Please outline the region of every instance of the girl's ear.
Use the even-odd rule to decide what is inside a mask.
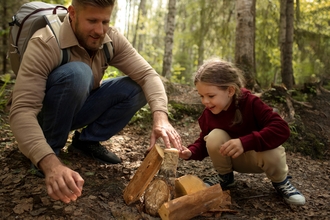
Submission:
[[[229,86],[228,88],[229,96],[232,97],[235,95],[235,87],[233,86]]]

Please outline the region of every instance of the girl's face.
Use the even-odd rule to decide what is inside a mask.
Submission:
[[[234,87],[230,86],[225,90],[223,90],[216,86],[206,83],[201,82],[197,82],[196,84],[196,88],[198,92],[199,96],[200,94],[202,104],[214,114],[218,114],[222,111],[224,110],[226,111],[230,105],[232,101],[232,98],[235,92],[235,91]]]

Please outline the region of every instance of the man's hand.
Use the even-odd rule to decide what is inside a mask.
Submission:
[[[236,158],[241,155],[244,151],[244,149],[240,140],[240,139],[236,138],[238,139],[232,139],[224,143],[220,148],[220,154],[224,156],[228,156],[234,158]]]
[[[76,201],[78,197],[82,196],[82,192],[84,181],[80,175],[76,172],[65,166],[61,163],[55,154],[50,154],[45,157],[39,162],[39,166],[44,173],[45,177],[46,186],[48,194],[52,199],[56,200],[60,200],[64,202],[64,203],[68,203],[72,201]]]
[[[150,146],[148,150],[155,146],[156,140],[160,137],[163,139],[166,148],[171,148],[171,144],[172,144],[174,148],[178,149],[180,152],[184,150],[182,144],[180,135],[177,132],[169,122],[168,117],[166,113],[161,111],[155,111],[153,114],[153,128],[150,141]]]

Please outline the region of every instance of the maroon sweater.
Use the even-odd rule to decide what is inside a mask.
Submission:
[[[290,134],[290,131],[287,123],[276,113],[258,97],[254,95],[249,91],[245,89],[242,89],[243,94],[239,102],[239,108],[242,114],[243,122],[240,124],[232,126],[232,122],[234,118],[236,108],[234,101],[231,104],[227,111],[222,111],[218,114],[214,114],[206,108],[198,120],[201,130],[200,137],[192,144],[188,146],[188,147],[192,153],[190,159],[197,160],[203,160],[208,155],[204,138],[211,131],[216,128],[226,131],[232,139],[239,138],[243,146],[245,152],[250,150],[254,150],[258,152],[273,149],[279,146],[287,140]]]

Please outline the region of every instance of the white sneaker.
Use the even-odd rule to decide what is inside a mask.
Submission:
[[[304,196],[290,183],[289,178],[291,178],[292,177],[287,177],[285,180],[279,183],[272,183],[274,187],[277,191],[284,199],[286,203],[294,205],[304,205],[306,201]]]

